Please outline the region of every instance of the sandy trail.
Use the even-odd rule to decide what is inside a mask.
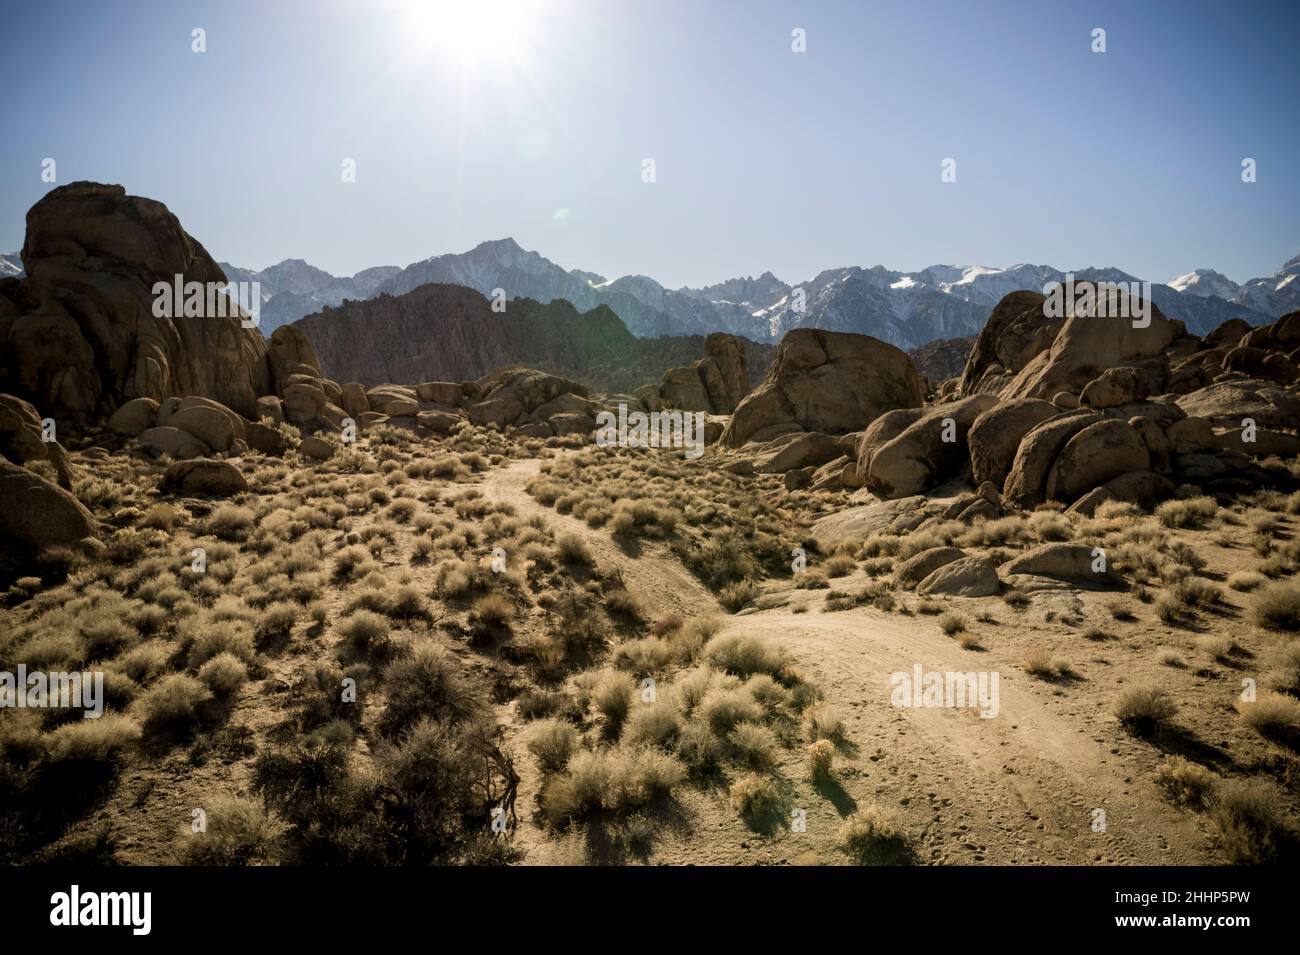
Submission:
[[[630,589],[644,601],[650,613],[720,614],[728,630],[765,637],[787,647],[798,667],[844,715],[849,743],[837,759],[843,788],[830,813],[810,811],[806,845],[772,855],[769,861],[784,861],[807,846],[830,853],[838,817],[871,800],[900,810],[917,838],[917,862],[1015,864],[1193,864],[1205,860],[1205,836],[1195,817],[1169,806],[1117,741],[1118,728],[1105,717],[1086,721],[1071,713],[1071,689],[1035,681],[1000,653],[964,651],[928,618],[891,615],[865,608],[829,614],[806,592],[793,592],[790,605],[733,616],[722,614],[714,597],[660,544],[645,545],[637,554],[626,551],[609,534],[540,505],[523,490],[540,462],[523,460],[493,472],[481,486],[486,498],[511,502],[519,514],[543,513],[558,532],[571,531],[584,536],[601,565],[620,568]],[[755,841],[790,838],[788,832],[765,838],[746,832],[725,804],[725,793],[688,799],[694,819],[686,834],[655,847],[658,862],[754,862]],[[998,671],[1000,696],[998,716],[983,720],[974,708],[895,708],[890,701],[890,675],[910,671],[919,663],[927,671]],[[810,804],[829,802],[802,780],[803,747],[793,749],[781,769]],[[707,847],[689,834],[702,828],[724,831]],[[1096,810],[1105,810],[1104,831],[1095,830]],[[796,600],[807,600],[807,612],[793,612]],[[525,833],[525,845],[539,842]]]

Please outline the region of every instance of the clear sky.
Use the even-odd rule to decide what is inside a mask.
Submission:
[[[0,84],[7,104],[0,161],[0,252],[20,247],[26,210],[52,186],[40,180],[42,159],[55,158],[59,184],[82,178],[115,183],[166,203],[216,258],[256,269],[293,256],[338,274],[470,248],[482,240],[510,236],[562,265],[614,276],[641,272],[675,288],[770,270],[792,282],[835,266],[1047,263],[1061,268],[1112,265],[1160,282],[1197,267],[1215,267],[1237,281],[1272,272],[1300,249],[1300,2],[1135,0],[1107,2],[941,0],[786,2],[767,0],[346,0],[226,0],[222,2],[47,0],[5,3],[0,21]],[[1257,160],[1258,182],[1240,181],[1244,157]],[[941,183],[940,163],[956,158],[957,182]],[[1107,52],[1093,54],[1091,32],[1105,28]],[[206,30],[206,53],[190,50],[195,27]],[[791,51],[793,29],[806,30],[806,53]],[[356,182],[342,182],[342,162],[356,161]],[[642,182],[646,158],[655,160],[655,183]]]

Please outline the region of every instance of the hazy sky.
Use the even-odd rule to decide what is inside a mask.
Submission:
[[[1300,2],[923,2],[768,2],[764,0],[467,0],[463,3],[303,0],[40,3],[5,3],[0,21],[0,85],[7,105],[0,162],[0,252],[21,246],[26,210],[52,186],[40,180],[42,159],[55,158],[59,183],[91,178],[163,201],[216,258],[256,269],[295,256],[340,275],[378,264],[400,265],[508,235],[568,268],[649,275],[672,287],[770,271],[791,282],[835,266],[1046,263],[1062,268],[1114,265],[1155,281],[1211,266],[1239,281],[1271,272],[1300,250]],[[1242,158],[1257,160],[1258,182],[1241,182]],[[957,182],[941,183],[940,163],[956,158]],[[794,28],[806,30],[807,53],[791,52]],[[1090,51],[1095,27],[1106,29],[1106,53]],[[195,27],[206,30],[206,53],[190,50]],[[340,180],[346,158],[356,161],[356,182]],[[642,182],[646,158],[654,159],[657,182]]]

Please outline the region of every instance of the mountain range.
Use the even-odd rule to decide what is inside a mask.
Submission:
[[[853,266],[826,270],[799,285],[790,285],[769,272],[698,288],[669,289],[645,275],[629,275],[614,279],[579,269],[568,270],[507,238],[484,242],[466,252],[434,256],[406,266],[371,267],[348,277],[336,276],[295,258],[258,271],[220,263],[230,280],[261,282],[263,334],[342,302],[387,294],[397,296],[430,282],[465,286],[488,296],[499,287],[509,299],[529,298],[542,303],[565,299],[581,311],[608,305],[636,337],[651,338],[729,332],[757,342],[774,342],[793,327],[813,327],[866,334],[910,350],[930,342],[978,334],[993,306],[1008,292],[1025,289],[1041,291],[1048,282],[1062,281],[1066,273],[1052,266],[1023,264],[1003,268],[937,265],[915,272]],[[1259,326],[1300,307],[1300,259],[1298,255],[1273,274],[1238,285],[1213,269],[1199,269],[1152,287],[1152,300],[1166,315],[1183,321],[1194,334],[1204,335],[1232,317]],[[1138,278],[1113,267],[1075,269],[1076,280],[1135,282]],[[17,254],[0,257],[0,275],[22,273]]]
[[[613,309],[639,338],[727,331],[757,341],[775,341],[792,328],[811,327],[867,334],[907,349],[933,341],[978,334],[993,306],[1008,292],[1027,289],[1041,291],[1047,283],[1064,280],[1066,272],[1046,265],[1018,265],[1007,268],[937,265],[910,274],[878,266],[829,269],[794,287],[768,272],[699,289],[667,289],[647,276],[633,275],[610,280],[589,272],[564,269],[508,238],[483,243],[466,253],[436,256],[410,265],[381,284],[374,294],[401,294],[429,281],[465,285],[489,295],[493,288],[545,302],[564,297],[582,310],[604,304]],[[1236,286],[1226,280],[1213,287],[1185,276],[1185,288],[1153,283],[1151,298],[1166,315],[1182,320],[1195,334],[1204,334],[1233,317],[1257,326],[1298,307],[1300,256],[1273,275]],[[1114,268],[1087,268],[1074,271],[1077,280],[1135,282],[1137,277]]]
[[[607,305],[581,312],[563,298],[543,304],[527,297],[513,300],[504,312],[494,311],[488,298],[463,284],[427,283],[398,295],[380,294],[371,299],[346,301],[296,323],[311,342],[324,374],[340,381],[357,381],[368,386],[389,382],[458,381],[477,378],[501,367],[520,364],[580,381],[601,392],[628,393],[649,382],[657,382],[669,368],[691,364],[705,354],[705,339],[700,336],[637,338]],[[752,387],[767,370],[774,345],[740,341]]]

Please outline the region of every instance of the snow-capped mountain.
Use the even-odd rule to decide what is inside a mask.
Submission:
[[[14,252],[15,253],[0,254],[0,278],[11,277],[22,277],[25,273],[20,253]]]
[[[1232,301],[1240,290],[1240,286],[1215,270],[1207,269],[1196,269],[1167,283],[1169,287],[1179,292],[1203,297],[1216,296],[1226,301]]]
[[[365,269],[350,277],[336,277],[299,259],[288,259],[260,271],[245,269],[223,262],[219,264],[230,281],[259,282],[262,305],[259,327],[266,337],[282,325],[294,322],[327,306],[337,306],[347,299],[364,299],[370,297],[381,284],[401,271],[397,266],[382,266]]]
[[[1281,315],[1300,309],[1300,256],[1296,256],[1285,263],[1281,269],[1270,276],[1251,280],[1242,285],[1234,300],[1251,308],[1272,315]]]
[[[466,253],[437,256],[414,264],[383,284],[376,292],[398,294],[430,281],[471,286],[487,296],[500,287],[508,298],[525,297],[545,302],[564,297],[583,310],[604,303],[613,309],[636,336],[650,337],[727,331],[759,341],[773,341],[792,328],[809,326],[868,334],[908,349],[936,340],[978,334],[993,306],[1007,293],[1021,289],[1042,290],[1048,283],[1064,281],[1066,272],[1048,265],[1020,264],[1007,267],[936,265],[909,274],[880,266],[830,269],[794,287],[767,271],[757,278],[740,277],[700,289],[668,289],[648,276],[634,275],[608,280],[594,273],[564,269],[508,238],[483,243]],[[1212,276],[1222,281],[1212,287],[1223,293],[1233,290],[1232,282],[1208,269],[1189,274],[1187,289],[1153,283],[1151,298],[1166,315],[1183,320],[1192,332],[1202,335],[1234,316],[1261,325],[1286,312],[1284,307],[1300,287],[1288,284],[1300,268],[1299,258],[1274,277],[1242,286],[1242,294],[1262,282],[1253,299],[1234,301],[1209,289]],[[1136,282],[1138,278],[1115,268],[1075,269],[1076,280]]]
[[[529,298],[544,303],[564,298],[583,311],[605,304],[612,309],[638,338],[730,332],[760,342],[773,342],[794,327],[814,327],[868,334],[910,350],[933,341],[978,334],[993,306],[1009,292],[1025,289],[1040,291],[1049,283],[1064,281],[1067,272],[1049,265],[1019,264],[1004,268],[968,265],[934,265],[915,272],[895,271],[884,266],[831,268],[798,285],[789,285],[768,271],[756,277],[739,277],[702,288],[669,289],[644,274],[611,278],[579,269],[567,270],[509,238],[484,242],[466,252],[434,256],[401,268],[372,269],[340,280],[299,260],[290,260],[256,274],[226,266],[230,278],[260,278],[265,299],[262,326],[264,332],[346,298],[400,295],[429,282],[468,286],[490,297],[500,288],[508,299]],[[1205,334],[1232,317],[1259,326],[1300,307],[1300,260],[1297,256],[1271,277],[1253,280],[1239,287],[1214,270],[1198,269],[1167,284],[1152,284],[1151,298],[1166,316],[1182,320],[1194,334]],[[1113,267],[1073,269],[1076,280],[1136,283],[1140,279]]]

